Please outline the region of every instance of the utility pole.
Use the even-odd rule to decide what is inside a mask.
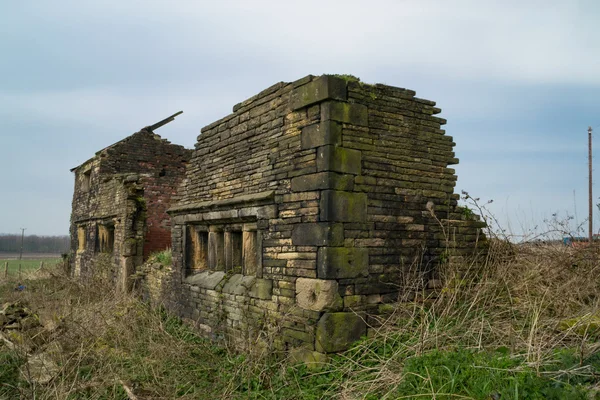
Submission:
[[[19,260],[23,259],[22,258],[23,251],[24,235],[24,231],[28,228],[20,228],[22,231],[21,244]]]
[[[591,246],[593,240],[593,208],[592,185],[592,128],[590,125],[588,128],[588,149],[589,183],[589,241]]]

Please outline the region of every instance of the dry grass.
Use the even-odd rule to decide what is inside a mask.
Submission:
[[[343,383],[340,398],[361,398],[370,393],[377,393],[377,398],[397,398],[397,390],[407,379],[406,360],[430,353],[464,351],[473,352],[500,351],[520,360],[515,371],[533,371],[539,375],[547,374],[551,378],[566,375],[597,378],[598,371],[586,364],[589,359],[597,355],[600,348],[598,341],[600,308],[600,251],[596,249],[574,249],[559,245],[513,245],[506,242],[496,241],[491,244],[489,260],[483,267],[472,265],[467,268],[463,265],[458,268],[447,267],[442,273],[445,284],[441,291],[427,302],[408,304],[397,307],[372,337],[364,341],[349,353],[345,374],[351,378]],[[562,351],[574,353],[579,362],[568,371],[552,371]],[[441,398],[432,388],[421,394],[426,398]],[[420,376],[424,387],[433,379],[428,376]]]
[[[487,265],[448,265],[442,271],[443,287],[426,301],[400,304],[384,317],[372,336],[361,341],[350,351],[335,357],[319,371],[309,371],[303,366],[295,366],[282,357],[240,355],[231,349],[219,348],[200,338],[189,328],[160,309],[152,309],[133,295],[120,295],[102,284],[82,285],[52,270],[27,281],[27,290],[15,293],[9,285],[2,286],[0,294],[4,301],[22,300],[36,307],[45,330],[26,333],[17,341],[20,347],[12,362],[26,372],[18,382],[1,382],[0,397],[48,399],[120,399],[135,396],[141,399],[176,398],[188,399],[237,398],[333,398],[348,399],[371,398],[494,398],[495,392],[506,398],[517,398],[504,393],[516,393],[520,398],[552,398],[556,386],[556,398],[576,398],[586,391],[593,393],[600,369],[598,340],[600,311],[600,251],[596,249],[574,249],[556,245],[513,245],[500,241],[492,242]],[[22,367],[25,353],[46,352],[58,366],[54,379],[42,386]],[[541,397],[527,394],[543,390],[550,391]],[[564,397],[564,387],[575,397]]]

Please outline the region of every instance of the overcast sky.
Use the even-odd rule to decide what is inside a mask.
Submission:
[[[459,178],[456,192],[464,189],[484,200],[493,199],[492,209],[504,226],[516,233],[538,226],[555,212],[577,214],[580,223],[587,214],[587,126],[600,130],[600,4],[597,0],[583,1],[384,0],[356,1],[158,1],[106,0],[93,2],[55,0],[28,2],[1,0],[0,11],[0,233],[17,233],[22,226],[31,234],[68,234],[73,182],[71,168],[91,157],[96,151],[181,109],[185,113],[157,132],[173,142],[192,148],[201,127],[230,113],[233,105],[280,81],[292,81],[309,74],[335,73],[356,75],[368,83],[380,83],[414,89],[419,97],[436,101],[447,121],[446,132],[455,138]],[[600,186],[596,185],[595,202],[599,202]]]

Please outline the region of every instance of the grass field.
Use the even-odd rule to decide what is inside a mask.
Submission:
[[[36,258],[28,257],[24,255],[23,259],[19,260],[19,259],[5,257],[0,253],[0,280],[4,277],[6,265],[8,262],[8,274],[12,276],[18,274],[20,264],[22,273],[24,273],[35,270],[39,268],[42,261],[46,267],[47,266],[53,265],[60,261],[61,261],[60,257],[50,257]]]

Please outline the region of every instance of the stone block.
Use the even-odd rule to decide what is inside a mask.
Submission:
[[[325,103],[321,106],[321,121],[331,120],[360,126],[368,126],[368,109],[366,106],[358,104],[333,101]]]
[[[313,345],[314,341],[314,334],[302,331],[286,328],[281,331],[282,336],[292,338],[294,342],[302,342]]]
[[[292,360],[298,363],[304,363],[308,369],[313,371],[317,371],[321,369],[327,364],[328,360],[328,355],[314,351],[306,347],[293,348],[295,349],[290,350],[290,356]]]
[[[301,132],[301,145],[303,150],[308,149],[315,148],[326,145],[342,145],[342,127],[340,123],[329,120],[330,121],[325,121],[304,127]]]
[[[296,246],[342,246],[344,242],[344,233],[342,224],[318,223],[304,223],[295,225],[292,231],[292,244]]]
[[[361,171],[361,151],[331,145],[319,147],[317,150],[317,171],[331,171],[356,175],[360,175]]]
[[[243,248],[242,250],[244,274],[249,275],[256,276],[259,268],[258,239],[256,231],[243,231]]]
[[[119,291],[125,292],[130,291],[132,283],[129,278],[135,271],[135,265],[133,257],[125,257],[121,259],[121,268],[119,274],[119,282],[117,287]]]
[[[326,247],[323,247],[318,249],[317,264],[317,276],[321,279],[330,279],[353,278],[361,276],[368,276],[368,266],[369,258],[367,248]]]
[[[226,281],[223,287],[223,293],[235,295],[246,295],[254,283],[257,278],[250,276],[245,276],[241,274],[234,274]]]
[[[220,271],[214,272],[209,271],[205,271],[186,278],[184,283],[186,283],[210,290],[214,290],[218,287],[225,277],[225,272]]]
[[[264,219],[275,218],[277,214],[277,205],[268,205],[264,206],[260,206],[241,208],[239,211],[239,218],[250,217],[255,217],[258,219]]]
[[[121,255],[127,257],[136,255],[137,249],[137,242],[134,238],[130,238],[125,240],[122,244]]]
[[[213,211],[202,214],[203,221],[204,220],[208,221],[219,220],[224,220],[236,218],[238,217],[238,210],[224,210],[222,211]]]
[[[338,283],[334,280],[328,280],[305,278],[298,278],[296,281],[296,301],[299,307],[307,310],[318,311],[322,311],[326,310],[333,311],[340,310],[343,306],[341,297],[338,292]]]
[[[291,180],[292,191],[299,192],[318,190],[327,189],[343,191],[352,191],[354,187],[354,175],[339,174],[334,172],[320,172],[312,174],[295,177]]]
[[[328,99],[346,100],[347,96],[346,82],[342,79],[328,75],[324,75],[316,79],[291,91],[290,98],[290,106],[293,111]]]
[[[344,308],[353,308],[358,307],[364,304],[365,302],[366,296],[360,295],[351,295],[349,296],[345,296],[343,300],[344,300]]]
[[[332,353],[347,350],[352,344],[366,334],[366,328],[365,315],[362,313],[340,312],[336,313],[325,313],[319,320],[317,324],[315,344],[316,351],[324,353]]]
[[[324,190],[322,193],[320,203],[320,217],[321,221],[341,222],[366,222],[367,218],[367,195],[364,193],[358,193],[342,191]]]
[[[256,279],[250,289],[248,293],[250,297],[255,298],[266,300],[272,299],[271,298],[273,290],[273,281],[269,279]]]

